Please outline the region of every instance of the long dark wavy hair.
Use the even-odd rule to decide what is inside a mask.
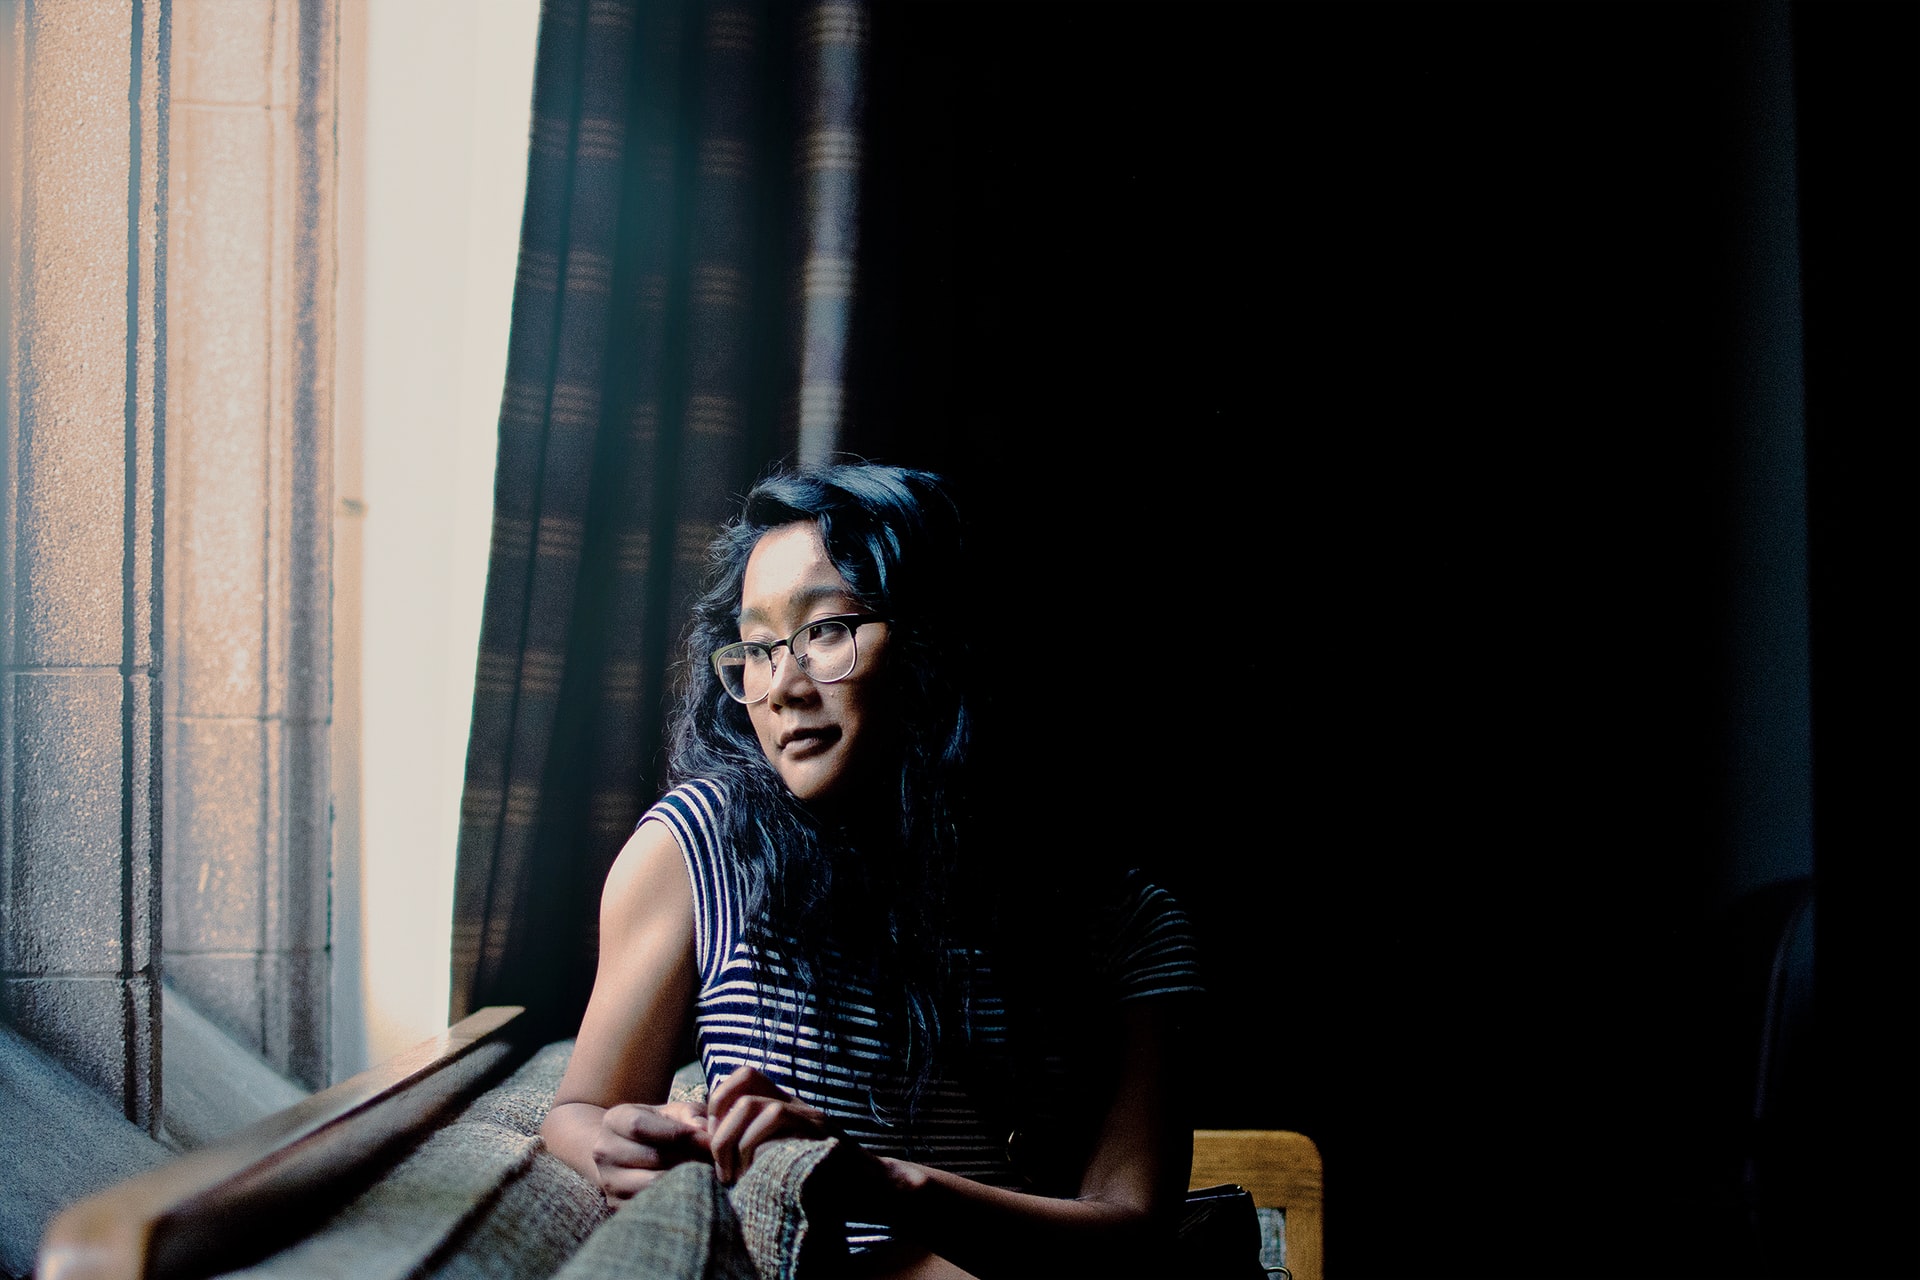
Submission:
[[[905,1059],[897,1064],[910,1106],[933,1078],[944,1045],[965,1041],[970,1030],[966,946],[993,928],[995,895],[983,860],[970,858],[973,713],[968,649],[970,590],[966,532],[946,482],[931,473],[878,465],[840,465],[772,474],[751,489],[739,517],[722,529],[710,548],[709,587],[694,608],[685,654],[684,690],[671,732],[669,768],[673,783],[704,777],[720,784],[730,798],[720,817],[721,837],[743,875],[748,946],[778,952],[801,984],[831,1006],[834,984],[819,981],[830,955],[871,982],[883,1019],[898,1019]],[[888,618],[890,631],[879,704],[892,719],[897,760],[862,770],[871,786],[825,811],[793,797],[766,758],[744,707],[728,696],[708,666],[712,651],[737,640],[746,562],[761,537],[773,529],[811,522],[860,608]]]

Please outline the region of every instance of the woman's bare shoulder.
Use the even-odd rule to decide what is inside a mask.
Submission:
[[[643,821],[628,839],[611,866],[602,892],[601,917],[603,945],[635,930],[645,930],[668,921],[683,921],[691,934],[693,898],[687,869],[678,843],[670,829],[663,822]]]

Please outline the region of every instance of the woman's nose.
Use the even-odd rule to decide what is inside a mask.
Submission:
[[[772,654],[773,671],[769,688],[769,701],[786,704],[810,696],[814,691],[814,685],[803,669],[802,663],[793,655],[790,649],[782,647]]]

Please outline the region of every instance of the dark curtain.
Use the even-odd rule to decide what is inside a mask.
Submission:
[[[756,474],[781,455],[825,456],[835,447],[851,268],[863,10],[855,3],[687,3],[680,0],[548,0],[541,17],[528,185],[500,431],[494,527],[458,848],[450,1010],[456,1018],[484,1004],[523,1004],[554,1034],[577,1027],[595,964],[598,887],[626,835],[660,788],[663,711],[679,675],[677,643],[712,533]]]
[[[1115,5],[876,5],[849,448],[959,476],[994,530],[1024,643],[982,644],[1038,810],[1150,867],[1196,918],[1216,1019],[1193,1104],[1200,1124],[1303,1129],[1325,1155],[1332,1264],[1342,1276],[1915,1274],[1917,825],[1916,476],[1916,21],[1914,5]],[[1760,1006],[1734,1008],[1717,972],[1735,895],[1799,884],[1818,878],[1813,1060],[1780,1061],[1759,1114]]]

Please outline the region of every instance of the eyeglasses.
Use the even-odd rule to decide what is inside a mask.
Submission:
[[[751,705],[768,697],[774,677],[773,651],[784,645],[805,674],[816,684],[830,684],[845,679],[853,670],[858,660],[856,630],[865,623],[886,621],[882,614],[856,613],[817,619],[802,626],[787,639],[771,642],[745,641],[725,646],[711,654],[712,665],[728,695],[737,701]]]

